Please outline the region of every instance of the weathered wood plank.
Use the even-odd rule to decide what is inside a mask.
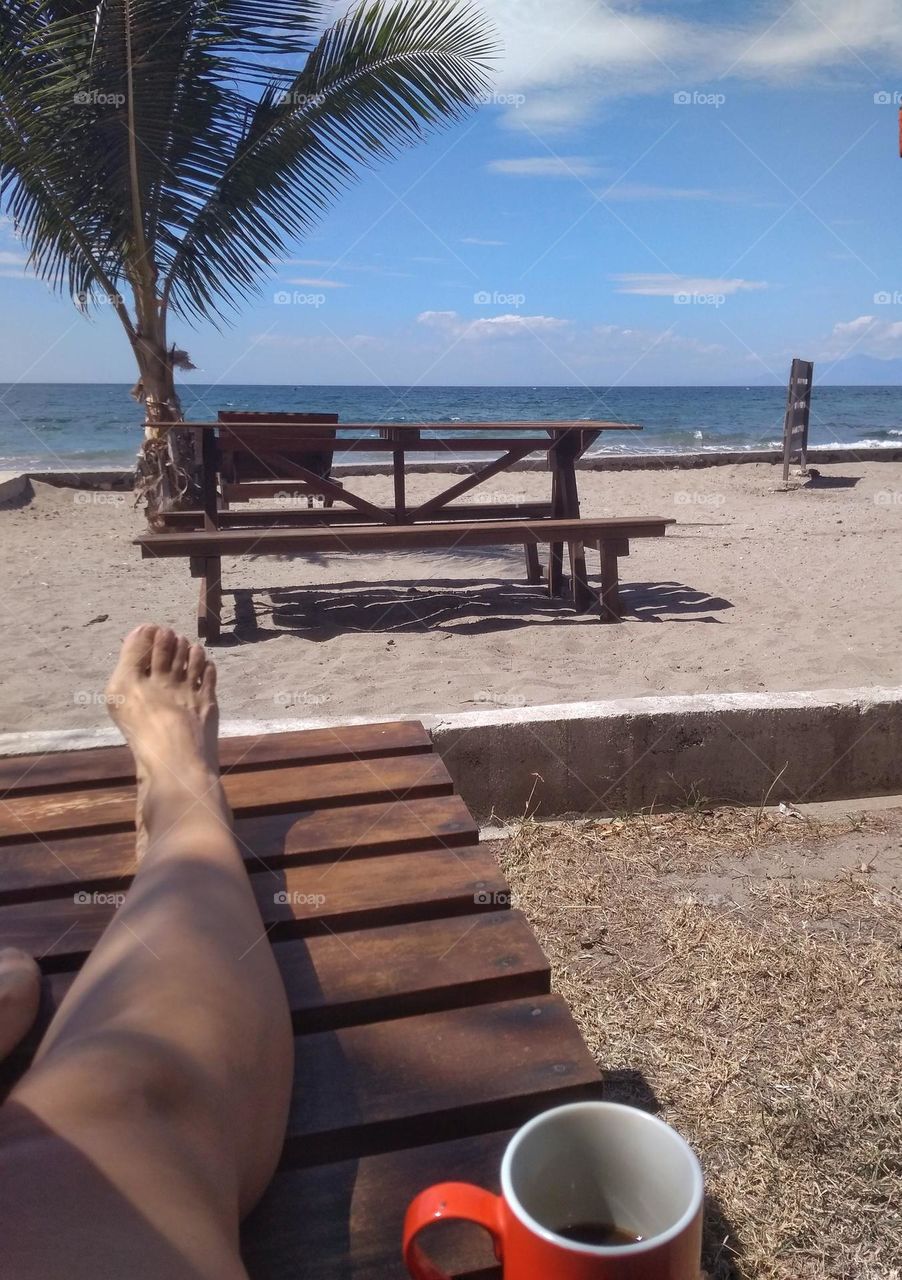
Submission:
[[[519,543],[598,541],[607,536],[626,538],[661,537],[675,520],[655,517],[642,520],[625,518],[609,519],[568,519],[493,521],[466,523],[344,527],[334,530],[328,528],[248,530],[229,529],[213,533],[201,530],[143,534],[134,540],[146,556],[232,555],[364,551],[393,551],[435,548],[484,546]]]
[[[434,849],[424,853],[386,854],[378,862],[378,874],[367,859],[348,859],[328,865],[298,866],[251,875],[251,882],[270,941],[454,915],[466,915],[510,907],[510,890],[488,849],[476,846],[456,849]],[[92,894],[80,889],[70,897],[0,906],[0,945],[18,946],[39,958],[46,973],[79,966],[107,926],[113,924],[125,892],[125,887],[110,893]],[[132,915],[127,924],[134,936],[141,937],[141,919]]]
[[[228,801],[235,815],[249,816],[322,806],[337,807],[351,803],[373,803],[425,796],[448,795],[454,790],[449,775],[438,755],[428,754],[332,764],[281,768],[224,775],[223,784]],[[57,833],[90,833],[130,829],[134,823],[135,789],[131,785],[19,797],[0,801],[0,843]]]
[[[379,724],[350,726],[272,734],[227,737],[220,740],[220,760],[223,773],[248,771],[277,765],[334,763],[349,759],[369,759],[392,755],[422,754],[433,750],[428,733],[418,721],[402,721]],[[20,794],[37,794],[46,790],[59,791],[95,785],[107,786],[134,781],[134,762],[129,748],[123,746],[5,757],[0,758],[0,799]]]
[[[255,870],[285,866],[300,862],[311,863],[472,844],[478,841],[478,827],[458,795],[451,795],[377,804],[369,804],[238,818],[234,828],[245,863]],[[0,904],[70,895],[77,891],[118,891],[130,885],[135,868],[135,835],[130,831],[90,836],[54,836],[4,845],[0,851]]]
[[[543,995],[550,991],[550,966],[521,912],[498,910],[470,916],[450,917],[274,943],[273,952],[285,986],[295,1031],[300,1034],[478,1004]],[[46,975],[38,1022],[15,1054],[11,1079],[18,1076],[28,1063],[52,1017],[75,980],[76,970]]]
[[[420,1191],[444,1181],[470,1182],[495,1192],[499,1191],[501,1159],[514,1130],[509,1130],[305,1169],[279,1172],[257,1209],[246,1222],[242,1234],[242,1255],[252,1280],[286,1280],[301,1276],[308,1280],[410,1280],[401,1258],[402,1227],[407,1206]],[[491,1243],[485,1233],[472,1226],[452,1225],[433,1228],[427,1240],[430,1254],[445,1273],[456,1278],[498,1275]]]
[[[538,1111],[565,1101],[599,1095],[600,1075],[564,1001],[558,996],[544,996],[352,1027],[306,1036],[297,1043],[294,1090],[284,1155],[285,1165],[310,1165],[381,1152],[415,1144],[422,1145],[518,1125]]]

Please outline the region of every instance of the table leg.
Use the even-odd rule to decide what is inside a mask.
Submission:
[[[571,571],[571,583],[574,607],[581,613],[593,603],[594,597],[588,582],[585,550],[582,542],[569,543],[569,551]],[[560,470],[560,480],[563,485],[565,498],[564,503],[566,518],[580,519],[580,507],[574,457],[570,455],[562,464]]]
[[[538,546],[533,543],[526,543],[525,549],[527,568],[527,580],[528,584],[532,585],[540,583],[542,579],[542,568],[539,556]]]
[[[549,543],[549,558],[547,572],[547,582],[548,592],[551,597],[559,597],[562,593],[563,563],[563,543]],[[552,479],[552,514],[554,518],[559,518],[563,515],[562,506],[562,495],[559,468],[556,455],[553,451],[550,456],[553,470]]]
[[[197,628],[198,636],[212,643],[219,640],[221,632],[221,612],[222,602],[221,579],[221,557],[209,557],[203,561],[203,572],[200,579],[200,587],[198,605]]]
[[[395,449],[393,454],[394,495],[395,503],[395,523],[404,525],[407,521],[405,462],[405,453],[403,449]]]
[[[601,580],[600,613],[602,622],[619,622],[622,617],[622,608],[619,591],[618,550],[618,542],[606,541],[599,542],[599,551],[601,563]]]

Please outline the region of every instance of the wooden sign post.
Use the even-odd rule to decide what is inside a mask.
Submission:
[[[784,456],[783,479],[788,482],[791,462],[798,460],[804,475],[807,467],[810,410],[814,363],[794,358],[792,365],[784,427]]]

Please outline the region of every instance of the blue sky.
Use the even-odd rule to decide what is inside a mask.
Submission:
[[[821,374],[847,357],[902,357],[902,161],[898,157],[896,116],[902,95],[902,2],[898,0],[807,0],[741,4],[711,0],[604,3],[593,0],[483,0],[506,45],[494,96],[474,117],[365,177],[262,284],[260,298],[224,333],[173,322],[172,337],[192,353],[198,381],[227,383],[486,384],[699,384],[783,381],[792,355],[818,360]],[[22,252],[8,224],[0,227],[0,381],[131,381],[131,353],[114,316],[102,313],[89,321],[22,271]]]

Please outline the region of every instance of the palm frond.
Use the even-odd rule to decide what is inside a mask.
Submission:
[[[222,303],[231,304],[252,292],[274,258],[284,253],[288,240],[308,232],[342,190],[368,165],[397,153],[443,123],[458,119],[471,110],[487,87],[496,43],[482,15],[465,0],[377,0],[359,5],[323,35],[300,74],[288,84],[276,78],[262,94],[231,161],[182,242],[167,277],[166,294],[183,314],[205,314]]]

